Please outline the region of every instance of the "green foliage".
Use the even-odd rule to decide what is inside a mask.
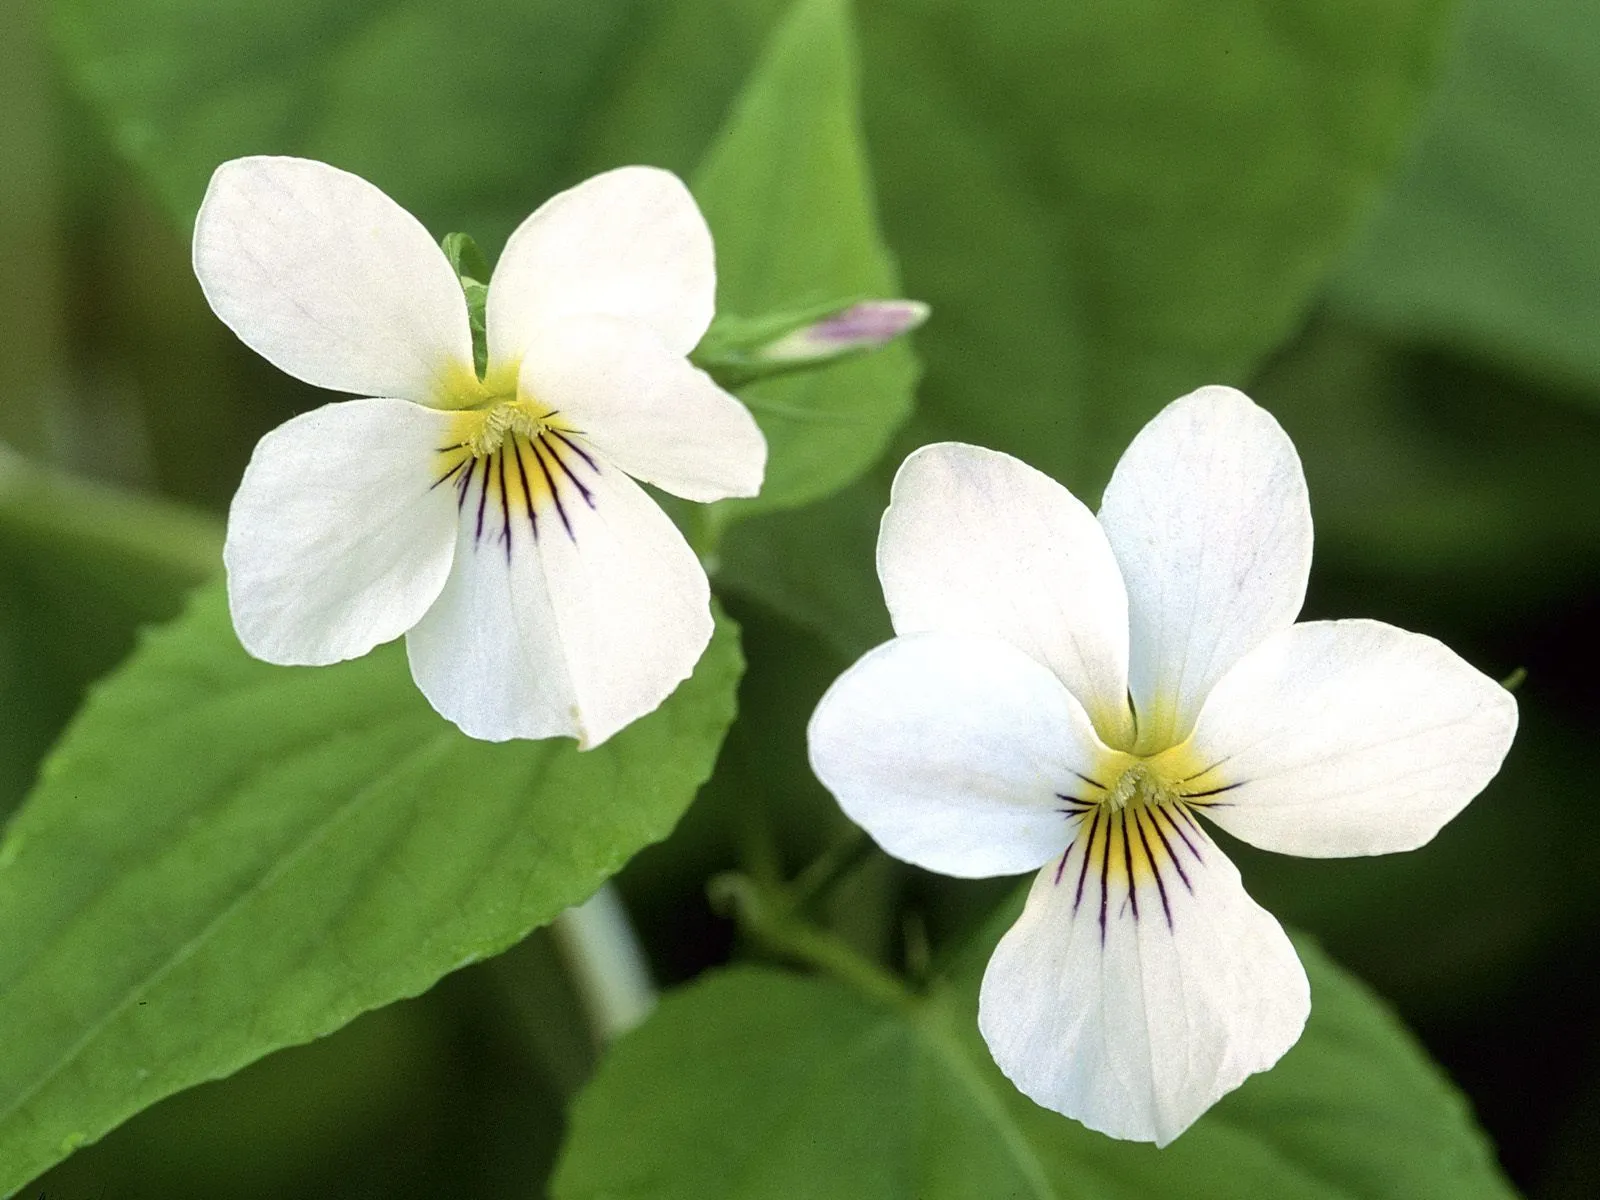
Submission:
[[[90,681],[112,668],[132,647],[135,630],[142,624],[176,616],[188,591],[221,570],[221,524],[174,504],[68,476],[36,466],[0,445],[0,712],[6,713],[0,745],[0,818],[10,812],[32,784],[36,763],[77,705]]]
[[[774,36],[721,133],[717,135],[692,184],[717,240],[719,309],[746,318],[859,295],[893,297],[900,288],[876,226],[873,193],[859,128],[856,53],[845,0],[802,0]],[[832,492],[864,471],[908,412],[917,369],[907,346],[898,342],[879,352],[814,371],[753,383],[740,391],[768,438],[770,460],[761,495],[732,503],[725,508],[742,515],[790,507]]]
[[[1472,0],[1466,6],[1460,47],[1443,81],[1412,159],[1385,196],[1376,219],[1335,281],[1332,298],[1342,311],[1389,332],[1513,364],[1538,380],[1566,385],[1571,399],[1593,410],[1600,395],[1600,239],[1594,235],[1600,180],[1600,156],[1593,152],[1600,113],[1600,25],[1586,0],[1546,0],[1532,5],[1509,0]]]
[[[1037,1106],[1016,1092],[995,1067],[975,1029],[975,979],[906,1008],[877,1004],[832,981],[754,967],[719,972],[670,996],[646,1025],[618,1045],[573,1109],[573,1123],[552,1190],[558,1200],[647,1195],[654,1200],[806,1200],[810,1198],[961,1200],[976,1196],[1116,1200],[1230,1200],[1267,1195],[1279,1200],[1343,1200],[1382,1195],[1418,1200],[1504,1200],[1512,1195],[1458,1096],[1379,1001],[1304,941],[1299,946],[1313,983],[1313,1011],[1304,1036],[1274,1071],[1251,1078],[1167,1149],[1111,1140]]]
[[[551,186],[529,193],[529,179],[566,178],[573,130],[591,115],[591,82],[615,69],[634,39],[633,27],[649,6],[641,0],[601,0],[576,6],[564,0],[492,0],[460,6],[417,0],[359,0],[331,6],[318,0],[292,0],[268,6],[237,0],[126,4],[99,0],[58,0],[56,25],[77,84],[104,114],[117,147],[142,167],[161,198],[185,224],[193,216],[211,171],[224,159],[250,153],[292,153],[329,161],[372,180],[425,219],[471,230],[487,240],[501,240]]]
[[[441,242],[442,248],[463,289],[467,305],[473,347],[474,369],[481,380],[487,369],[486,303],[491,270],[483,253],[470,235],[456,232],[445,235]]]
[[[165,1094],[232,1071],[275,1048],[326,1034],[365,1010],[424,990],[444,973],[501,950],[589,894],[639,848],[666,835],[708,773],[730,719],[741,662],[734,627],[725,619],[695,674],[656,711],[593,752],[578,753],[570,741],[474,743],[434,714],[412,684],[398,643],[336,668],[282,669],[251,660],[235,643],[220,587],[202,591],[183,620],[151,637],[127,665],[100,686],[44,768],[44,778],[0,845],[0,1018],[8,1043],[0,1065],[0,1192],[5,1192]]]
[[[1064,5],[1048,0],[992,5],[935,0],[888,0],[862,6],[869,67],[868,122],[890,239],[903,250],[909,293],[931,302],[942,337],[929,339],[924,405],[940,433],[1004,449],[1085,490],[1097,490],[1132,433],[1162,404],[1204,382],[1237,382],[1291,332],[1396,155],[1429,81],[1451,7],[1442,0],[1281,5],[1265,0],[1159,1],[1137,5]]]
[[[1092,504],[1128,438],[1164,403],[1206,382],[1241,382],[1302,320],[1318,283],[1368,206],[1425,94],[1450,14],[1445,0],[1285,6],[1261,0],[1200,5],[1174,0],[1131,6],[1064,5],[1044,0],[995,6],[946,0],[885,0],[862,7],[867,123],[887,232],[902,256],[907,293],[932,304],[933,316],[921,345],[928,366],[911,440],[963,439],[1011,452],[1059,479]],[[870,543],[887,494],[887,472],[824,525],[785,522],[766,546],[728,545],[729,582],[861,649],[860,596],[872,594],[869,559],[830,564],[831,545]]]
[[[1475,613],[1527,611],[1573,588],[1600,562],[1600,507],[1593,504],[1592,464],[1600,455],[1600,422],[1565,396],[1480,367],[1458,364],[1389,343],[1343,317],[1319,319],[1258,378],[1251,393],[1272,410],[1301,449],[1317,527],[1319,563],[1391,578],[1390,589],[1442,588],[1441,603]],[[1330,616],[1373,612],[1376,588],[1368,586]]]
[[[792,875],[839,836],[843,818],[804,767],[804,719],[829,678],[889,630],[872,564],[878,521],[900,450],[952,436],[1016,452],[1092,501],[1128,435],[1163,403],[1202,382],[1240,382],[1281,417],[1305,458],[1319,538],[1309,616],[1369,614],[1442,635],[1497,677],[1525,662],[1524,729],[1503,778],[1422,854],[1316,864],[1241,851],[1252,890],[1401,1002],[1471,1082],[1516,1171],[1531,1175],[1528,1126],[1556,1127],[1569,1090],[1534,1088],[1501,1061],[1552,1059],[1562,1028],[1592,1028],[1585,990],[1556,970],[1600,924],[1582,771],[1592,713],[1563,711],[1600,542],[1590,469],[1600,446],[1592,205],[1600,39],[1576,0],[1470,0],[1459,53],[1400,187],[1375,204],[1449,39],[1449,0],[1147,0],[1125,5],[909,0],[454,0],[51,0],[66,72],[140,176],[113,175],[78,125],[55,139],[78,184],[60,224],[72,259],[50,262],[38,226],[4,213],[27,264],[0,315],[42,313],[69,286],[68,337],[51,343],[12,319],[13,378],[100,437],[107,379],[142,413],[116,456],[81,460],[221,505],[258,434],[320,400],[250,357],[203,309],[181,245],[138,207],[145,184],[185,229],[215,164],[240,153],[308,154],[364,174],[438,231],[469,228],[491,252],[543,197],[622,162],[656,162],[691,178],[717,235],[724,330],[872,294],[930,300],[922,406],[885,456],[918,370],[907,347],[746,390],[774,451],[764,497],[711,510],[714,581],[758,627],[737,725],[702,804],[620,880],[662,973],[682,978],[724,958],[726,930],[703,911],[706,874]],[[665,709],[599,750],[466,744],[415,696],[397,648],[327,671],[274,671],[238,654],[214,592],[107,684],[72,731],[0,856],[0,1192],[162,1095],[325,1031],[512,941],[670,828],[714,758],[738,666],[727,627],[698,675]],[[745,1196],[1505,1196],[1461,1105],[1377,1004],[1308,948],[1317,1006],[1305,1041],[1165,1151],[1107,1142],[1018,1098],[995,1072],[972,1024],[970,980],[909,1010],[875,1007],[831,983],[763,970],[727,971],[672,997],[585,1095],[559,1195],[576,1200],[636,1177],[646,1194],[712,1200],[739,1169]],[[514,979],[515,1019],[467,993],[535,944],[527,942],[405,1007],[378,1051],[361,1025],[158,1107],[73,1164],[93,1173],[40,1181],[50,1194],[534,1194],[584,1043],[561,996]],[[216,561],[217,524],[184,516],[153,534],[123,496],[66,497],[21,464],[0,459],[0,787],[16,795],[83,688]],[[873,853],[812,904],[845,942],[887,959],[925,927],[940,959],[983,890],[914,873]],[[1569,1129],[1569,1195],[1590,1195],[1593,1114]],[[565,1071],[499,1052],[521,1029],[577,1053]],[[1378,218],[1317,312],[1318,289],[1369,209]],[[19,406],[11,426],[38,453],[57,435]],[[479,294],[489,269],[456,237],[445,246]],[[11,189],[27,201],[46,170],[30,158]],[[498,1089],[472,1107],[459,1074]],[[64,364],[67,393],[31,385]]]

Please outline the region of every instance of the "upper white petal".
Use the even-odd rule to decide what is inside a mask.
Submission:
[[[593,498],[592,507],[556,464],[548,464],[561,492],[562,510],[546,503],[536,507],[537,535],[524,506],[501,507],[497,474],[480,511],[482,470],[469,488],[462,510],[455,566],[439,600],[407,637],[413,677],[435,708],[471,736],[488,740],[572,736],[589,749],[655,708],[690,674],[713,634],[708,583],[698,560],[663,511],[620,470],[595,456],[592,469],[568,447],[560,452]],[[507,466],[508,486],[520,495],[515,466]],[[542,469],[524,448],[525,469],[531,474]]]
[[[715,303],[714,253],[710,230],[688,190],[674,174],[657,168],[630,165],[603,173],[549,199],[512,234],[494,270],[486,310],[488,348],[494,364],[520,360],[541,326],[571,316],[609,316],[641,323],[654,330],[667,350],[681,356],[693,349],[711,322]]]
[[[1127,703],[1128,597],[1106,534],[1085,506],[1055,481],[1009,455],[957,442],[925,446],[908,457],[897,473],[879,536],[877,568],[896,631],[901,635],[928,630],[987,634],[1002,638],[1050,668],[1087,709],[1106,738],[1124,745],[1132,728]]]
[[[259,441],[230,508],[224,553],[231,612],[241,643],[256,657],[279,664],[327,664],[360,655],[410,629],[438,597],[451,567],[456,512],[449,488],[435,488],[439,448],[446,444],[449,416],[399,399],[356,399],[327,405],[288,421]]]
[[[891,855],[946,875],[977,877],[1024,872],[1063,852],[1069,836],[1064,796],[1080,796],[1104,752],[1080,705],[1048,669],[999,638],[947,633],[925,633],[899,637],[868,653],[835,682],[818,705],[807,730],[812,769],[848,814]]]
[[[631,475],[691,500],[706,502],[732,496],[754,496],[760,489],[766,461],[766,441],[749,410],[678,353],[668,350],[654,331],[639,322],[607,317],[579,317],[540,327],[522,362],[520,390],[556,410],[612,461]]]
[[[1045,866],[1032,887],[1022,916],[1000,941],[985,973],[980,994],[979,1026],[998,1065],[1020,1090],[1040,1104],[1114,1137],[1167,1144],[1248,1075],[1271,1067],[1299,1038],[1309,1011],[1309,984],[1291,944],[1277,922],[1246,895],[1235,868],[1200,829],[1184,822],[1185,843],[1170,834],[1184,873],[1169,865],[1163,870],[1166,906],[1152,876],[1143,879],[1130,897],[1119,832],[1101,843],[1083,870],[1087,836],[1075,844],[1062,863]],[[1110,869],[1102,876],[1101,859],[1109,854]]]
[[[1218,824],[1242,839],[1270,850],[1315,857],[1377,854],[1412,849],[1430,840],[1497,773],[1517,726],[1517,707],[1510,693],[1434,639],[1367,619],[1303,623],[1277,634],[1237,663],[1212,691],[1195,729],[1191,751],[1197,763],[1217,765],[1193,781],[1201,789],[1227,788],[1207,811]]]
[[[213,310],[246,344],[291,375],[317,386],[369,396],[390,396],[433,404],[445,380],[472,369],[472,343],[464,296],[449,263],[424,226],[376,187],[355,175],[309,159],[252,156],[223,163],[213,175],[196,220],[193,255],[195,273]]]
[[[1303,602],[1312,550],[1312,526],[1304,476],[1294,447],[1273,417],[1233,388],[1207,386],[1168,405],[1139,433],[1121,459],[1106,490],[1099,515],[1126,581],[1130,614],[1130,689],[1138,712],[1141,748],[1160,749],[1187,735],[1211,687],[1242,655],[1294,620]]]

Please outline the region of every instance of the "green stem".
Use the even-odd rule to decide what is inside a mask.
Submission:
[[[587,901],[561,913],[550,928],[584,1006],[597,1043],[604,1044],[642,1023],[659,999],[646,958],[616,889],[608,882]]]
[[[709,890],[714,904],[732,910],[742,929],[764,946],[782,956],[812,966],[852,986],[878,1002],[898,1008],[914,1007],[919,998],[895,975],[866,958],[832,934],[796,916],[791,898],[780,888],[763,885],[746,876],[731,872],[712,879]]]
[[[860,827],[851,824],[838,839],[801,872],[791,885],[790,895],[795,910],[802,910],[840,881],[875,851],[875,846]]]

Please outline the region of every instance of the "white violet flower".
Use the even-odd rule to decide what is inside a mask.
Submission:
[[[656,707],[691,672],[713,633],[707,576],[681,534],[634,478],[697,502],[757,493],[764,472],[766,444],[749,411],[685,359],[713,319],[715,279],[711,234],[684,184],[665,170],[630,166],[604,173],[550,199],[513,233],[492,275],[486,301],[487,372],[477,377],[466,297],[453,267],[422,225],[371,183],[318,161],[256,156],[223,163],[212,178],[195,226],[194,269],[212,309],[243,341],[287,373],[317,386],[359,395],[294,418],[260,440],[230,509],[225,551],[231,612],[240,640],[254,656],[283,665],[344,661],[405,633],[412,676],[433,706],[471,736],[493,740],[569,735],[592,747]]]
[[[812,766],[845,810],[892,855],[944,874],[978,878],[1040,869],[1020,918],[999,942],[983,978],[978,1022],[999,1067],[1033,1100],[1113,1136],[1166,1144],[1250,1074],[1271,1067],[1299,1037],[1309,1010],[1308,980],[1285,932],[1246,892],[1199,816],[1264,849],[1312,857],[1381,854],[1422,846],[1486,784],[1508,750],[1518,719],[1512,696],[1435,640],[1368,619],[1294,623],[1305,594],[1313,539],[1300,459],[1276,420],[1236,390],[1208,386],[1169,405],[1134,439],[1107,486],[1098,519],[1058,483],[1007,455],[959,443],[925,446],[902,464],[881,529],[877,566],[897,637],[865,655],[825,694],[808,728]]]

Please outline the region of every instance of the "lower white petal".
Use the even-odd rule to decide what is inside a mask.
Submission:
[[[1309,1012],[1309,984],[1292,946],[1278,923],[1246,895],[1235,868],[1184,809],[1166,807],[1084,817],[1078,839],[1063,858],[1039,872],[1019,921],[1003,936],[985,972],[980,997],[979,1026],[1000,1069],[1032,1100],[1113,1137],[1167,1144],[1250,1074],[1270,1067],[1298,1040]]]
[[[360,399],[331,404],[294,418],[260,439],[230,508],[224,555],[232,617],[243,646],[259,659],[286,665],[322,665],[358,656],[410,629],[437,598],[450,570],[457,509],[449,489],[436,487],[438,452],[449,435],[449,416],[400,399]]]
[[[1070,838],[1070,817],[1105,789],[1091,782],[1105,752],[1079,703],[1047,668],[1000,637],[924,632],[898,638],[868,653],[832,685],[809,722],[808,737],[812,768],[847,813],[893,856],[947,875],[981,877],[1025,872],[1059,854]]]
[[[570,437],[542,439],[535,445],[515,437],[497,454],[479,460],[456,493],[461,513],[455,566],[439,600],[407,637],[413,677],[435,708],[471,736],[491,741],[571,735],[589,749],[655,708],[690,674],[712,635],[708,582],[696,556],[661,509],[627,476]]]
[[[690,500],[707,502],[733,496],[752,497],[760,490],[766,462],[766,440],[748,409],[680,354],[672,354],[654,331],[641,323],[603,317],[565,319],[542,328],[530,341],[521,368],[520,389],[560,415],[628,474]]]
[[[1187,754],[1203,771],[1193,776],[1187,790],[1209,792],[1207,815],[1237,837],[1270,850],[1312,857],[1367,855],[1412,849],[1427,842],[1489,782],[1507,753],[1517,726],[1517,705],[1509,692],[1434,639],[1368,619],[1301,623],[1274,636],[1237,663],[1214,688],[1203,709]]]

